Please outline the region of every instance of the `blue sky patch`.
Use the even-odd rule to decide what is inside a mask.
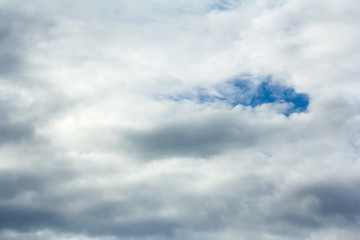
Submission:
[[[288,103],[288,107],[282,114],[288,116],[293,113],[306,111],[309,104],[309,98],[308,94],[302,93],[297,93],[295,89],[272,82],[270,77],[264,78],[264,80],[257,84],[247,79],[236,79],[217,86],[215,88],[216,94],[211,94],[209,90],[205,88],[198,88],[192,93],[185,93],[174,96],[167,96],[166,98],[174,101],[189,100],[195,101],[201,104],[216,102],[225,102],[233,107],[240,105],[255,107],[267,103]]]
[[[226,11],[234,9],[240,6],[241,4],[246,2],[248,0],[213,0],[209,5],[210,10],[215,11]]]
[[[213,4],[212,3],[210,7],[212,10],[223,11],[229,10],[233,5],[234,3],[230,1],[224,0],[217,0],[219,1],[215,1]]]

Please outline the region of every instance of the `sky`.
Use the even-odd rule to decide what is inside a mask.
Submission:
[[[358,240],[360,235],[360,68],[360,2],[356,0],[173,0],[78,0],[0,0],[0,240],[299,240]]]

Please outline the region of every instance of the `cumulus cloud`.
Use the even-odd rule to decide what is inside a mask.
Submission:
[[[35,1],[0,1],[0,237],[5,240],[32,239],[133,240],[172,239],[250,240],[313,239],[357,239],[360,210],[359,167],[360,131],[358,67],[360,33],[358,29],[360,3],[356,1],[224,1],[210,0],[173,2],[162,0],[140,1]]]

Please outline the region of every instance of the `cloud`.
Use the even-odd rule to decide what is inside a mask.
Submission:
[[[191,1],[173,2],[160,0],[144,1],[73,2],[69,1],[31,2],[18,0],[1,2],[0,29],[0,200],[0,238],[7,240],[27,239],[136,240],[209,239],[213,240],[252,239],[268,240],[273,239],[357,239],[359,212],[359,126],[358,61],[359,50],[358,12],[360,5],[355,1],[206,1]]]
[[[339,182],[334,182],[314,184],[300,191],[301,196],[309,196],[313,197],[316,201],[316,208],[315,208],[319,215],[322,214],[325,219],[332,216],[336,216],[340,221],[344,221],[348,224],[352,224],[357,222],[356,218],[359,214],[360,209],[358,207],[359,198],[357,186],[358,185],[356,179],[352,182],[347,182],[343,183]]]
[[[160,157],[209,157],[231,149],[245,149],[258,146],[267,142],[272,138],[278,138],[281,142],[281,133],[282,123],[286,121],[285,118],[272,115],[274,112],[268,113],[268,116],[274,118],[274,122],[268,124],[263,122],[256,124],[256,122],[260,122],[253,114],[250,108],[239,107],[234,109],[226,108],[224,110],[207,108],[200,110],[196,113],[191,111],[187,113],[185,109],[182,111],[184,115],[182,119],[165,121],[161,121],[147,128],[137,129],[124,129],[120,135],[123,136],[123,140],[118,144],[120,148],[122,141],[125,148],[136,154],[148,159]]]

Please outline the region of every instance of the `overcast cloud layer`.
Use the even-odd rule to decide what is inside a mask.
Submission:
[[[360,235],[360,27],[360,2],[356,0],[267,0],[183,0],[85,1],[0,0],[0,240],[7,240],[304,240],[358,240]]]

